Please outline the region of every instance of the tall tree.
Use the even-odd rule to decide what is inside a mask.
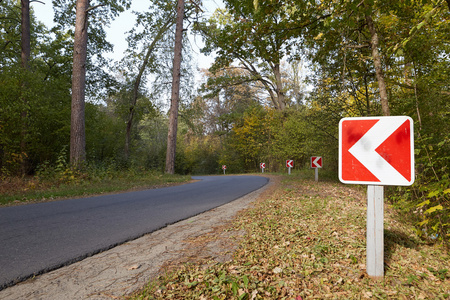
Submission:
[[[57,32],[53,34],[41,23],[36,21],[32,10],[29,11],[29,35],[28,42],[22,44],[21,39],[27,35],[27,29],[22,30],[22,26],[26,21],[22,22],[22,1],[4,0],[0,2],[0,69],[0,133],[0,172],[4,175],[17,175],[34,171],[37,165],[45,161],[54,161],[64,144],[68,144],[70,117],[70,79],[72,54],[70,50],[73,43],[68,36]],[[21,58],[28,56],[27,62]],[[30,46],[21,46],[30,42]],[[21,49],[28,48],[29,52]]]
[[[237,68],[233,69],[226,69],[217,71],[214,73],[202,69],[205,82],[202,87],[203,94],[201,98],[205,105],[204,111],[202,115],[202,120],[204,124],[205,133],[221,136],[228,134],[231,130],[234,123],[249,107],[259,104],[259,95],[263,93],[264,88],[260,85],[256,85],[251,82],[245,82],[234,85],[224,78],[240,78],[245,77],[246,73],[244,69]]]
[[[182,49],[183,24],[184,14],[184,0],[178,0],[177,5],[177,12],[174,50],[172,86],[171,101],[171,105],[169,115],[169,126],[167,144],[166,163],[165,172],[169,174],[174,174],[175,166],[176,140],[177,134],[178,116],[180,83],[181,71]]]
[[[380,99],[382,110],[384,116],[389,116],[390,112],[388,100],[388,96],[384,77],[383,70],[381,55],[380,55],[378,47],[379,47],[379,42],[378,33],[376,28],[372,19],[371,12],[366,12],[366,20],[367,24],[371,37],[370,41],[370,45],[372,53],[372,57],[375,69],[376,76],[378,84]]]
[[[128,159],[131,140],[131,134],[134,116],[136,111],[135,110],[143,77],[148,67],[155,63],[156,59],[157,48],[162,41],[167,31],[171,28],[175,21],[174,11],[171,4],[166,4],[161,7],[155,6],[150,8],[155,11],[149,12],[149,16],[145,16],[144,14],[138,16],[138,24],[142,24],[144,19],[149,21],[144,24],[148,29],[144,31],[146,36],[150,37],[150,39],[144,41],[145,45],[144,49],[145,53],[142,60],[137,74],[134,80],[132,91],[132,98],[130,103],[126,129],[125,146],[124,152],[126,161]],[[133,34],[129,39],[129,45],[133,46],[136,42],[137,37],[143,35],[138,33],[137,36]]]
[[[237,84],[241,82],[259,82],[265,89],[272,106],[278,110],[283,110],[290,104],[286,94],[286,87],[283,81],[281,66],[283,59],[297,56],[301,50],[296,45],[300,44],[300,34],[304,30],[327,16],[317,14],[316,4],[312,4],[312,1],[287,1],[279,0],[251,1],[225,0],[227,10],[217,10],[214,16],[199,27],[204,36],[206,45],[203,50],[206,53],[217,51],[217,57],[211,70],[233,67],[246,69],[246,76],[237,78],[229,78],[230,84]]]
[[[31,49],[31,45],[30,20],[30,4],[29,0],[21,0],[21,27],[22,31],[21,40],[21,61],[23,69],[28,69],[28,62],[30,58]]]
[[[30,12],[30,4],[29,0],[21,0],[21,66],[24,74],[27,74],[29,69],[29,63],[31,52],[31,45]],[[27,85],[25,81],[22,84],[22,100],[23,104],[22,119],[21,146],[21,155],[24,155],[26,152],[26,146],[27,126],[26,122],[27,118],[27,99],[24,95],[28,93],[26,93]],[[27,160],[25,156],[22,159],[22,174],[25,174],[27,171]]]
[[[73,65],[72,82],[71,126],[70,151],[70,161],[73,166],[80,166],[86,159],[85,123],[85,98],[86,76],[87,43],[88,41],[88,18],[89,0],[77,0],[76,5],[76,18],[74,40]]]
[[[337,1],[327,10],[331,12],[332,17],[306,34],[305,39],[312,49],[311,54],[313,62],[317,64],[317,71],[313,76],[320,76],[314,80],[320,83],[316,85],[322,104],[328,103],[325,109],[332,110],[338,118],[343,108],[346,115],[350,116],[380,114],[379,107],[384,115],[390,114],[384,69],[385,65],[385,58],[379,36],[379,31],[373,18],[379,13],[379,9],[372,1]],[[378,90],[374,87],[378,85]]]
[[[94,5],[90,6],[90,0],[77,0],[75,4],[75,21],[72,15],[74,6],[74,2],[67,0],[54,0],[55,18],[59,23],[62,29],[73,20],[75,25],[74,40],[73,65],[72,84],[72,101],[70,151],[70,161],[73,166],[78,167],[85,161],[86,157],[85,121],[84,112],[86,89],[86,73],[89,62],[89,54],[100,56],[101,51],[105,49],[111,50],[112,45],[105,41],[105,36],[103,26],[106,24],[120,12],[129,7],[130,0],[111,1],[113,0],[101,0],[95,1]],[[89,53],[89,42],[88,38],[89,34],[89,28],[91,28],[91,39],[96,53]],[[88,18],[91,14],[96,17],[88,29]]]

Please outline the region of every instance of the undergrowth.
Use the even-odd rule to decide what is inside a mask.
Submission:
[[[449,171],[450,163],[450,136],[438,142],[434,142],[430,137],[420,137],[416,142],[415,154],[416,158],[416,172],[415,182],[412,186],[404,187],[392,187],[388,189],[388,198],[393,205],[402,212],[415,227],[416,234],[426,241],[435,241],[449,245],[450,243],[450,175]]]
[[[2,177],[0,183],[0,205],[15,203],[21,203],[45,201],[63,198],[74,197],[81,197],[91,195],[124,191],[136,189],[160,187],[167,185],[190,181],[190,176],[170,175],[155,171],[148,171],[141,167],[132,167],[124,168],[113,162],[106,164],[86,164],[82,169],[75,169],[71,168],[62,155],[56,163],[52,165],[45,163],[38,167],[35,175],[26,177]]]

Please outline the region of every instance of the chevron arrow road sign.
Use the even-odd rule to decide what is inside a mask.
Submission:
[[[293,160],[286,160],[286,167],[289,168],[293,168],[294,162]]]
[[[322,168],[322,157],[318,157],[312,156],[311,159],[311,168]]]
[[[377,117],[345,118],[340,120],[339,127],[339,178],[341,182],[353,184],[394,185],[405,186],[412,185],[414,181],[414,148],[413,121],[410,117],[404,116],[394,116],[390,117]]]

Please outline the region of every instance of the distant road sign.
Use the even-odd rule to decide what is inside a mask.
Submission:
[[[312,156],[311,159],[311,168],[322,168],[322,157],[318,157]]]
[[[265,163],[260,163],[260,168],[263,169],[266,167]]]
[[[293,160],[286,160],[286,167],[289,168],[293,168],[294,162]]]
[[[412,185],[414,181],[414,148],[413,121],[410,117],[404,116],[393,116],[390,117],[342,118],[339,124],[339,178],[342,183],[364,184],[387,185],[401,185],[403,186]]]
[[[222,169],[225,170],[227,169],[226,165],[222,165]]]

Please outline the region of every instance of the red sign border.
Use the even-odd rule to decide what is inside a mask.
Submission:
[[[407,116],[376,116],[372,117],[350,117],[342,118],[339,123],[339,152],[338,173],[339,179],[342,183],[347,184],[354,184],[377,185],[384,185],[405,186],[409,186],[413,184],[415,179],[414,172],[414,122],[411,117]],[[406,184],[401,184],[389,182],[375,181],[344,180],[342,177],[342,168],[343,170],[342,161],[343,154],[342,151],[342,123],[347,120],[355,121],[362,120],[379,120],[383,118],[396,118],[394,117],[403,118],[410,121],[410,159],[411,171],[413,175],[411,180]]]
[[[311,156],[310,159],[310,164],[311,168],[323,168],[323,161],[322,156]],[[321,165],[318,167],[314,167],[313,164],[313,158],[320,158],[321,160]]]
[[[292,159],[288,159],[287,161],[286,159],[286,167],[289,168],[293,168],[294,162]],[[289,167],[288,165],[288,161],[292,161],[292,167]]]

